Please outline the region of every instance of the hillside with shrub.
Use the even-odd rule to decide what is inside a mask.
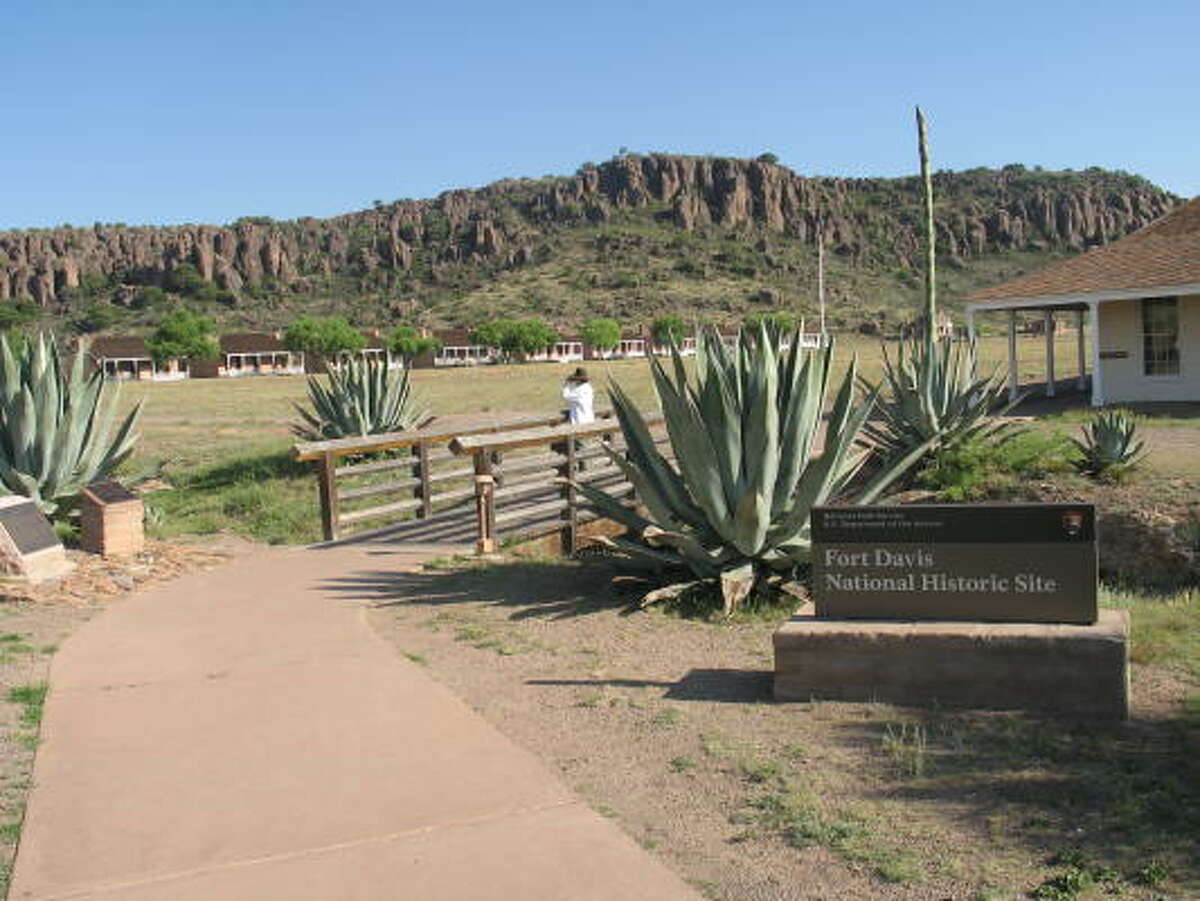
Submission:
[[[639,323],[670,312],[725,322],[771,311],[816,316],[818,241],[824,245],[829,316],[832,327],[889,332],[911,316],[921,289],[919,178],[817,178],[798,174],[765,154],[755,160],[650,154],[621,155],[599,165],[585,164],[573,175],[503,181],[478,189],[448,191],[431,200],[376,201],[370,209],[328,219],[275,220],[250,215],[227,225],[129,226],[121,224],[0,232],[0,327],[43,322],[81,332],[145,330],[180,302],[217,319],[222,327],[282,327],[301,314],[340,313],[361,326],[471,326],[494,316],[537,316],[568,331],[597,316]],[[1130,233],[1171,210],[1179,199],[1138,176],[1096,169],[1055,172],[1011,166],[935,174],[942,293],[952,310],[971,289],[1022,273],[1060,255],[1082,252]]]

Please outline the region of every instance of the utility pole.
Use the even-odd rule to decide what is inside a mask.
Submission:
[[[818,293],[820,324],[820,339],[823,346],[826,342],[825,286],[824,281],[824,221],[819,219],[817,234],[818,262]]]

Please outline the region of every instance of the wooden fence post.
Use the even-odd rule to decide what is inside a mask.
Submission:
[[[419,469],[418,477],[420,481],[418,489],[422,503],[419,513],[420,518],[429,518],[432,514],[432,495],[429,451],[428,442],[422,438],[413,449],[419,459],[417,465]]]
[[[562,495],[566,500],[566,508],[562,513],[565,523],[561,534],[562,542],[562,553],[566,556],[573,556],[577,550],[578,515],[577,510],[577,492],[572,483],[575,477],[577,468],[576,445],[574,439],[568,437],[565,443],[565,464],[560,469],[568,480],[562,491]]]
[[[323,533],[325,541],[332,541],[338,539],[338,501],[335,471],[336,465],[336,459],[333,453],[327,451],[321,457],[318,468],[318,475]]]
[[[478,541],[476,545],[476,554],[489,554],[496,552],[496,541],[495,502],[494,498],[495,480],[492,471],[492,458],[488,451],[480,450],[473,455],[474,461]]]

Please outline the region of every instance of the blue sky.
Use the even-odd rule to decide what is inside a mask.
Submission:
[[[481,185],[503,177],[572,173],[581,162],[606,160],[618,149],[751,156],[769,149],[802,174],[891,175],[916,171],[912,105],[920,102],[930,117],[935,167],[956,169],[1019,162],[1052,168],[1100,166],[1136,172],[1186,197],[1200,193],[1200,51],[1200,3],[1166,1],[1139,5],[1047,0],[1038,3],[742,2],[475,3],[331,2],[51,1],[8,5],[0,79],[7,89],[0,110],[0,229],[112,220],[134,223],[225,222],[242,215],[326,216],[401,197],[428,197],[448,188]]]

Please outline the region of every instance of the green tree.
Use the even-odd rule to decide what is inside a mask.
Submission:
[[[472,342],[485,346],[503,349],[509,338],[510,333],[516,328],[516,320],[500,318],[483,322],[473,328],[470,335]]]
[[[686,327],[682,317],[672,314],[660,316],[654,319],[651,326],[651,333],[656,343],[661,346],[667,346],[680,343],[684,336]]]
[[[428,352],[436,353],[441,349],[442,345],[438,338],[421,336],[416,329],[411,326],[402,325],[396,327],[389,335],[387,339],[387,347],[390,352],[409,360],[421,354]]]
[[[757,161],[763,163],[777,165],[779,161],[779,159],[777,155],[771,152],[764,152],[756,158]]]
[[[774,312],[770,313],[754,313],[747,315],[743,321],[743,327],[756,331],[763,326],[782,333],[789,333],[795,331],[798,323],[796,317],[790,313],[784,312]]]
[[[323,317],[303,314],[290,324],[285,332],[284,343],[289,350],[327,357],[335,357],[341,353],[353,353],[362,349],[366,343],[365,337],[344,318],[339,316]]]
[[[471,339],[476,343],[497,348],[508,358],[530,355],[541,351],[553,345],[558,339],[558,333],[541,319],[534,318],[525,320],[497,319],[482,323],[472,330]]]
[[[155,362],[161,364],[171,359],[199,360],[216,358],[219,353],[219,345],[214,335],[215,323],[213,319],[184,308],[169,311],[146,342],[146,346]]]
[[[559,336],[557,331],[542,320],[534,318],[519,321],[515,330],[510,336],[509,346],[504,348],[511,353],[527,355],[539,352],[551,347],[558,341]]]
[[[620,325],[616,319],[600,317],[588,320],[581,329],[581,335],[584,341],[591,347],[601,351],[613,350],[620,344],[621,332]]]

